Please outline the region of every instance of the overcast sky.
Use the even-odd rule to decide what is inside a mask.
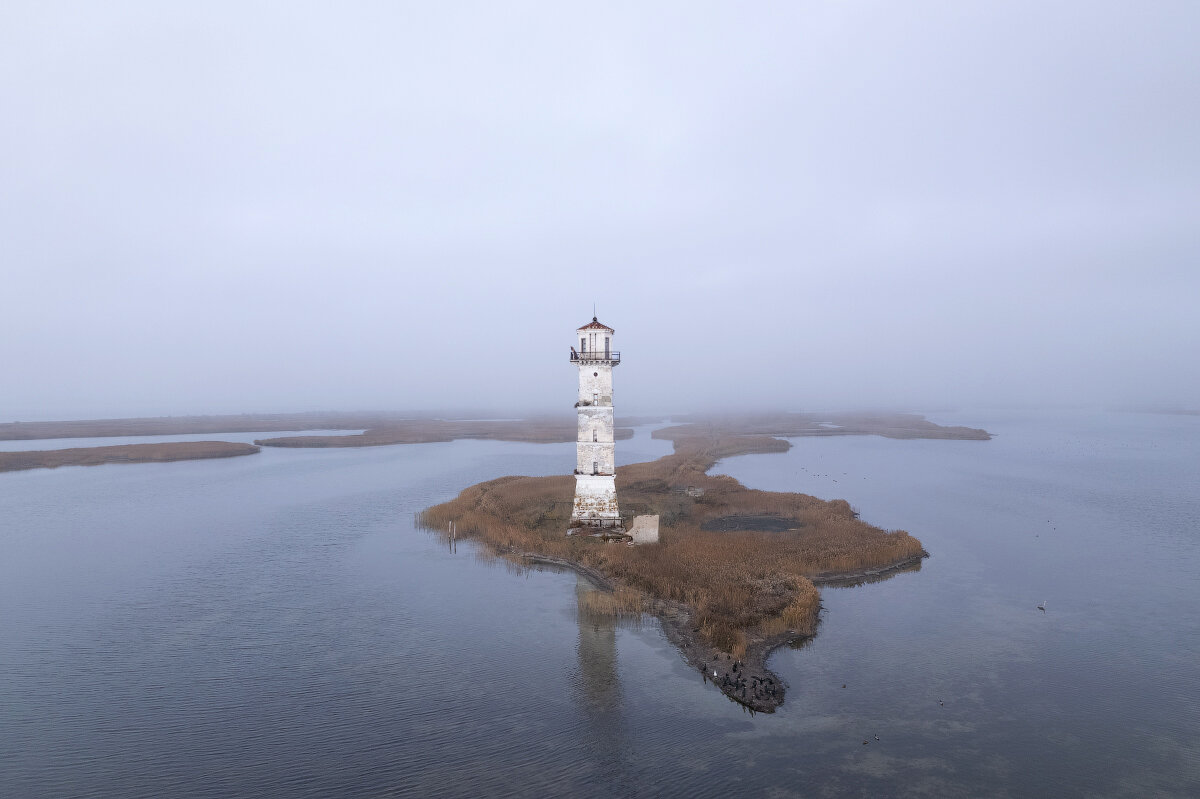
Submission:
[[[733,406],[787,408],[890,407],[919,409],[1041,403],[1200,405],[1200,3],[1188,2],[882,2],[694,3],[5,3],[0,31],[0,420],[209,412],[492,407],[570,412],[575,390],[567,347],[596,304],[625,358],[615,377],[617,413]]]

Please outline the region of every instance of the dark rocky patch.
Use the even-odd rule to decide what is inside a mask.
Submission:
[[[731,531],[783,532],[800,528],[805,525],[798,520],[772,515],[758,515],[743,514],[719,517],[705,521],[699,526],[701,530],[722,532]]]

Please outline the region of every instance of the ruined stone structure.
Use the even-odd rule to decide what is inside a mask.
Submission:
[[[577,403],[578,419],[576,486],[571,523],[571,527],[620,527],[620,521],[615,486],[615,456],[612,370],[620,361],[620,353],[613,348],[613,330],[593,317],[591,322],[577,329],[570,356],[571,362],[579,368],[579,386]]]
[[[645,544],[659,542],[659,515],[654,515],[643,515],[635,516],[628,532],[634,544]]]

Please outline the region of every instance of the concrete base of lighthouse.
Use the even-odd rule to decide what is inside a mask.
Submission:
[[[615,486],[615,476],[608,475],[576,474],[576,487],[571,522],[571,528],[586,527],[607,528],[621,526]]]

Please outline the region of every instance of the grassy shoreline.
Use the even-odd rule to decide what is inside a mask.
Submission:
[[[177,442],[149,443],[49,450],[0,452],[0,472],[6,472],[42,468],[56,468],[64,466],[89,466],[124,463],[150,463],[202,459],[234,457],[258,453],[260,448],[252,444],[218,441],[189,441]]]
[[[0,440],[24,440],[317,430],[367,431],[343,436],[293,436],[270,439],[271,446],[358,446],[388,443],[413,443],[462,437],[483,437],[536,442],[575,441],[576,421],[574,416],[541,416],[518,419],[449,419],[427,412],[323,412],[122,418],[0,423]],[[863,412],[859,413],[765,413],[746,415],[682,415],[650,417],[617,417],[616,422],[622,438],[630,436],[628,428],[670,419],[683,426],[713,427],[736,435],[811,436],[875,434],[895,438],[945,438],[985,440],[991,437],[985,430],[937,425],[916,414]]]
[[[256,440],[256,444],[263,446],[303,448],[318,448],[383,446],[396,444],[429,443],[471,438],[532,443],[563,443],[577,440],[578,432],[577,420],[572,417],[547,417],[524,420],[458,420],[426,419],[399,421],[367,429],[361,433],[352,435],[291,436]],[[634,435],[631,427],[617,427],[613,434],[618,440],[629,439]]]
[[[916,568],[927,554],[919,541],[904,531],[888,531],[863,522],[844,500],[825,501],[805,494],[751,490],[729,476],[708,474],[720,459],[737,455],[787,451],[791,442],[758,432],[768,423],[752,420],[726,426],[711,420],[656,430],[653,436],[672,441],[674,452],[657,460],[617,468],[618,494],[623,515],[659,514],[661,543],[637,547],[604,544],[588,537],[566,536],[574,487],[573,476],[505,477],[468,487],[452,500],[426,509],[420,516],[421,525],[442,535],[453,520],[459,535],[481,540],[495,553],[526,563],[547,562],[572,568],[590,578],[605,590],[595,596],[596,610],[616,615],[648,613],[660,619],[669,640],[727,696],[753,710],[771,712],[782,703],[787,688],[764,666],[767,657],[778,645],[814,636],[819,622],[820,596],[817,586],[871,581]],[[986,441],[987,432],[970,428],[941,428],[919,417],[905,417],[905,425],[887,424],[894,437],[963,438]],[[786,436],[802,426],[783,424]]]
[[[577,440],[577,424],[573,417],[542,417],[523,420],[452,420],[429,418],[405,419],[398,414],[291,414],[270,416],[171,417],[0,424],[0,440],[44,440],[50,443],[59,438],[173,435],[331,429],[360,430],[364,432],[341,435],[289,436],[258,440],[251,444],[215,441],[201,442],[159,442],[0,453],[0,472],[74,465],[98,465],[110,463],[145,463],[258,454],[261,446],[304,448],[335,448],[442,442],[468,438],[535,443],[563,443]],[[625,426],[613,431],[617,439],[632,438],[633,429]]]

